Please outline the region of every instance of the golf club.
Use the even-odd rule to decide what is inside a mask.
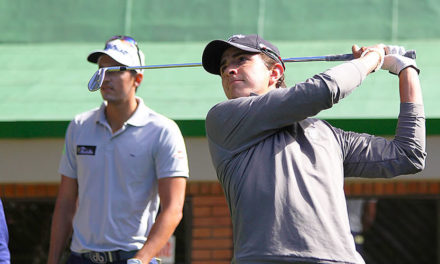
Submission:
[[[96,71],[90,80],[88,84],[88,88],[91,92],[99,90],[103,82],[106,72],[119,71],[131,70],[142,69],[151,69],[174,68],[193,67],[197,67],[202,66],[202,63],[185,63],[181,64],[169,64],[157,65],[135,66],[130,67],[126,66],[120,66],[100,68]],[[353,54],[349,54],[327,55],[321,56],[299,57],[285,58],[282,62],[301,62],[324,61],[348,61],[354,59]],[[410,50],[405,52],[405,54],[400,54],[409,58],[416,59],[416,54],[415,50]]]

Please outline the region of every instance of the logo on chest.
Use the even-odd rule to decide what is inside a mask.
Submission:
[[[95,155],[96,150],[96,146],[84,145],[77,145],[77,155]]]

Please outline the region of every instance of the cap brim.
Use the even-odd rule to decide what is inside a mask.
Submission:
[[[257,49],[246,46],[240,44],[228,42],[223,40],[212,40],[205,48],[202,57],[202,65],[206,71],[213,74],[220,75],[220,64],[222,56],[225,50],[231,47],[235,47],[242,50],[250,52],[260,53],[261,51]]]
[[[88,55],[87,60],[92,63],[97,63],[98,61],[98,59],[101,55],[106,54],[108,54],[104,51],[106,50],[95,50],[93,51]]]
[[[124,55],[123,57],[119,52],[114,52],[111,50],[95,50],[90,53],[87,58],[88,61],[94,63],[98,63],[98,60],[101,55],[105,54],[107,55],[119,63],[126,66],[134,66],[129,64],[131,64],[127,59]]]

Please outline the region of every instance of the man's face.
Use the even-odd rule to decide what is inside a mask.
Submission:
[[[266,66],[260,54],[246,52],[231,46],[223,53],[220,65],[220,74],[225,95],[228,99],[232,99],[240,97],[246,97],[253,93],[260,95],[265,93],[271,90],[270,81],[271,71]]]
[[[136,80],[136,76],[132,75],[131,71],[115,71],[113,72],[107,71],[100,90],[103,99],[111,103],[122,103],[132,99],[135,95],[136,88],[139,84]],[[111,58],[110,56],[104,54],[98,59],[98,64],[100,68],[104,67],[123,66]]]
[[[231,47],[224,52],[220,64],[220,74],[222,81],[223,89],[227,98],[230,99],[249,96],[252,93],[260,95],[265,93],[271,90],[270,81],[271,71],[266,66],[259,53],[251,53],[243,51],[234,47]]]

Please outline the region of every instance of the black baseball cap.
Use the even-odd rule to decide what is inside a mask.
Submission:
[[[221,58],[225,50],[231,47],[235,47],[244,51],[252,52],[257,53],[263,53],[280,63],[283,67],[285,69],[283,61],[281,58],[280,53],[277,47],[271,43],[265,40],[257,35],[243,35],[239,34],[231,36],[227,41],[221,40],[214,40],[209,43],[205,48],[202,57],[202,65],[206,71],[213,74],[220,75],[220,66]]]

